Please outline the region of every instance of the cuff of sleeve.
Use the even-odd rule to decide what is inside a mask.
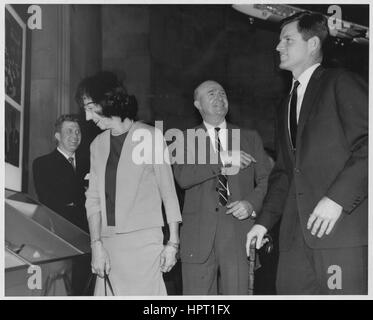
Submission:
[[[99,215],[101,214],[100,210],[94,211],[90,210],[86,210],[87,220],[89,220],[89,218],[95,215]]]
[[[337,197],[333,194],[328,193],[326,196],[327,197],[333,201],[341,206],[342,206],[344,212],[348,214],[349,214],[357,207],[360,202],[360,199],[356,199],[351,205],[350,201],[348,202],[342,200]]]
[[[260,214],[258,218],[256,220],[255,224],[257,224],[261,225],[267,229],[268,232],[272,227],[272,223],[271,225],[270,218],[267,216],[263,216],[263,214]]]
[[[259,212],[261,208],[259,204],[257,204],[255,200],[254,201],[253,197],[249,197],[251,196],[247,197],[246,199],[250,204],[255,212]]]
[[[222,166],[219,164],[215,164],[213,165],[212,166],[212,172],[214,176],[218,176],[218,175],[222,174]]]

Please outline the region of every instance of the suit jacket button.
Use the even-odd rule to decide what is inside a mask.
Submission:
[[[300,173],[300,169],[296,168],[294,168],[295,173]]]
[[[219,209],[217,206],[215,209],[216,212],[220,210]]]

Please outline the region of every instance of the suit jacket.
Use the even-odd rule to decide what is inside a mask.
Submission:
[[[89,169],[89,159],[76,152],[75,156],[76,162],[76,169],[75,173],[72,166],[64,156],[56,149],[49,154],[40,157],[34,160],[33,165],[33,172],[35,188],[40,202],[67,219],[84,230],[88,232],[88,225],[85,208],[85,199],[84,178]]]
[[[296,220],[298,216],[306,243],[313,248],[331,248],[361,246],[367,244],[368,213],[367,206],[368,184],[368,105],[367,84],[354,74],[341,69],[324,69],[321,65],[314,72],[308,84],[302,104],[297,131],[297,146],[295,155],[291,148],[287,123],[288,97],[280,111],[278,119],[278,158],[269,180],[269,189],[262,212],[256,222],[270,229],[282,215],[280,231],[280,251],[289,249],[294,235]],[[320,239],[312,235],[306,227],[308,219],[317,204],[325,195],[343,207],[343,212],[330,235],[325,235]]]
[[[135,122],[129,131],[123,145],[117,169],[115,208],[115,227],[107,226],[105,191],[105,175],[106,165],[110,150],[110,130],[105,131],[96,137],[91,146],[91,165],[89,179],[89,187],[86,193],[86,206],[88,219],[93,214],[101,214],[102,228],[102,235],[111,235],[115,233],[124,233],[149,228],[164,226],[162,214],[162,200],[165,208],[168,223],[182,221],[171,168],[169,162],[154,156],[164,156],[164,151],[168,151],[161,131],[155,128],[140,122]]]
[[[218,185],[218,177],[221,167],[220,163],[193,164],[190,160],[197,159],[203,147],[196,138],[194,149],[187,148],[186,142],[184,151],[185,157],[184,164],[177,163],[174,167],[174,172],[176,180],[185,193],[183,212],[183,223],[181,229],[181,258],[183,262],[202,263],[208,258],[212,248],[217,224],[218,193],[216,189]],[[252,155],[258,161],[234,175],[228,175],[228,186],[231,194],[228,202],[247,199],[257,213],[261,208],[262,202],[267,190],[267,181],[270,169],[269,160],[263,148],[262,142],[257,132],[241,129],[228,123],[228,150],[237,145],[242,150]],[[245,239],[253,223],[252,219],[239,220],[231,215],[238,235],[237,239]],[[232,129],[239,129],[239,144],[232,140]],[[207,134],[207,159],[210,159],[210,139]],[[245,244],[243,240],[237,243],[237,250],[243,250]],[[206,129],[203,124],[193,129]]]

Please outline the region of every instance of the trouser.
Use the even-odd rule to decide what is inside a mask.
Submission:
[[[367,246],[344,248],[320,249],[312,249],[306,244],[298,218],[297,220],[295,237],[291,247],[288,251],[280,251],[276,285],[278,294],[283,295],[315,295],[367,294],[368,277],[367,254]]]
[[[73,258],[72,265],[72,287],[74,296],[93,296],[93,288],[86,292],[84,291],[86,287],[88,281],[91,274],[91,254],[86,254],[81,256]]]
[[[246,254],[246,234],[239,234],[234,227],[234,218],[230,215],[226,215],[225,208],[221,208],[217,213],[217,224],[215,237],[213,247],[210,254],[204,263],[190,263],[182,262],[183,292],[184,295],[215,295],[219,294],[228,295],[240,295],[247,294],[248,290],[248,262]]]

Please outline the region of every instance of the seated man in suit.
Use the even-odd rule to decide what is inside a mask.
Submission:
[[[199,111],[204,122],[193,130],[204,133],[205,139],[201,142],[198,136],[191,148],[190,139],[185,139],[184,162],[175,164],[174,169],[175,178],[181,188],[185,190],[185,196],[183,210],[183,224],[181,228],[181,251],[183,286],[183,294],[196,295],[215,295],[219,293],[226,295],[248,294],[249,284],[249,264],[245,253],[246,234],[253,224],[253,219],[260,209],[267,190],[267,180],[270,169],[269,160],[263,148],[262,141],[256,132],[239,128],[225,121],[225,117],[228,111],[228,101],[225,91],[220,84],[214,81],[205,81],[196,88],[194,95],[194,105]],[[227,157],[223,157],[224,152],[236,152],[238,161],[235,174],[228,172]],[[190,159],[200,159],[201,154],[206,151],[205,163],[196,162],[191,163]],[[215,156],[218,161],[212,161]],[[186,132],[187,137],[191,129]]]
[[[88,233],[88,222],[86,217],[85,204],[85,195],[84,178],[89,170],[89,158],[79,154],[76,152],[81,142],[81,133],[77,117],[70,115],[61,115],[57,120],[55,124],[55,137],[57,141],[57,147],[50,153],[34,160],[33,165],[33,173],[36,192],[38,196],[39,201]],[[82,257],[75,260],[73,267],[73,291],[75,295],[83,294],[85,280],[90,272],[90,257]]]

